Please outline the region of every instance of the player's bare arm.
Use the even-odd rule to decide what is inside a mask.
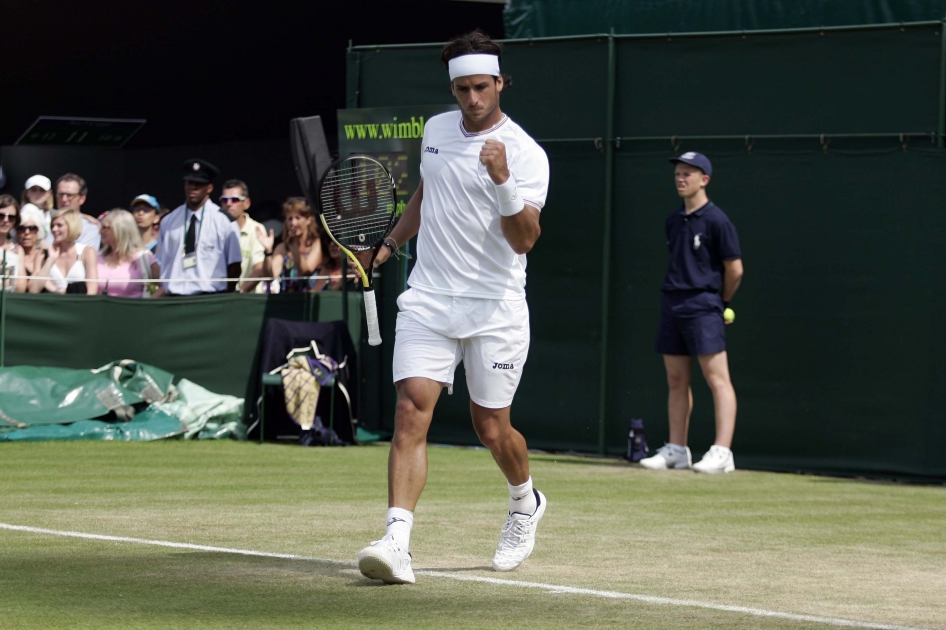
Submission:
[[[524,204],[522,211],[510,217],[502,217],[500,223],[503,235],[515,253],[520,255],[527,254],[532,248],[540,236],[541,230],[539,225],[540,211],[529,204]]]
[[[510,216],[501,216],[501,227],[503,235],[510,246],[516,253],[521,255],[530,252],[541,233],[539,222],[540,214],[539,210],[518,200],[519,212]],[[480,162],[485,165],[492,181],[498,186],[505,184],[509,181],[511,174],[508,168],[505,147],[502,142],[494,140],[486,140],[480,152]]]
[[[721,294],[723,302],[728,302],[732,300],[740,284],[743,274],[743,264],[741,259],[723,260],[724,270],[723,286]]]

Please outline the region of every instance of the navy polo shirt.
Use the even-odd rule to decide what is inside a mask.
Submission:
[[[688,215],[682,206],[667,218],[665,225],[667,244],[670,254],[667,273],[661,289],[665,293],[681,291],[701,291],[721,293],[724,271],[723,261],[742,258],[736,228],[722,210],[710,201],[702,207]]]

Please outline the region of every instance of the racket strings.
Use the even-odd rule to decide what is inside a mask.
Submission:
[[[323,216],[332,235],[344,246],[354,250],[368,249],[385,235],[391,223],[396,205],[392,181],[384,168],[377,164],[361,160],[349,160],[326,175],[319,194]]]

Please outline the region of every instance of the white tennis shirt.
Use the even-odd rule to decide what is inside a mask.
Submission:
[[[420,170],[424,188],[417,248],[417,261],[407,281],[411,287],[446,295],[495,299],[520,299],[525,297],[526,257],[513,251],[502,234],[497,194],[485,166],[479,162],[479,153],[486,139],[504,142],[509,170],[517,182],[519,198],[541,211],[546,200],[549,178],[549,164],[544,150],[518,125],[506,116],[492,128],[478,133],[468,133],[463,126],[461,112],[448,112],[427,120],[423,138]]]

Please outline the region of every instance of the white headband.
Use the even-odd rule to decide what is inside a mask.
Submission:
[[[475,75],[483,75],[500,76],[499,61],[497,55],[478,53],[473,53],[451,59],[448,63],[449,75],[451,81],[459,77]]]

